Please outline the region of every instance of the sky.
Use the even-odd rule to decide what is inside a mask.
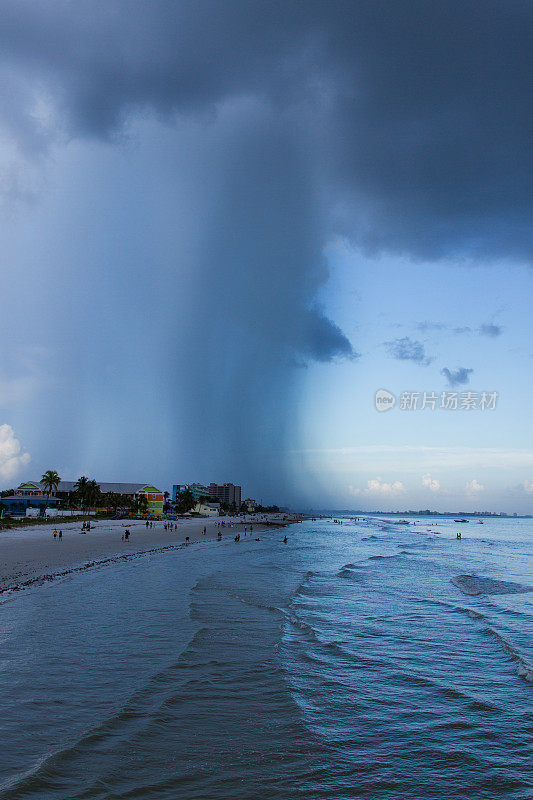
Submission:
[[[533,6],[527,2],[425,2],[197,0],[193,2],[6,0],[0,10],[0,223],[2,276],[0,330],[0,482],[5,489],[55,468],[65,480],[85,475],[104,481],[147,481],[169,489],[174,483],[228,481],[242,484],[245,497],[303,508],[482,510],[531,513],[533,501],[531,298],[533,243],[531,52]],[[376,391],[389,398],[387,411],[376,408]]]

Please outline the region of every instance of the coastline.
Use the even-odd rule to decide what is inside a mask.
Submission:
[[[178,528],[174,531],[164,530],[164,522],[153,522],[153,528],[146,528],[145,520],[96,520],[88,533],[81,533],[82,521],[67,522],[65,518],[57,520],[57,525],[46,524],[4,530],[0,534],[0,595],[8,592],[21,590],[92,568],[146,555],[187,546],[187,536],[191,545],[208,541],[216,543],[219,530],[222,534],[222,542],[232,540],[239,532],[242,538],[245,527],[250,538],[250,525],[253,526],[253,539],[269,530],[300,521],[300,516],[290,515],[285,521],[278,515],[270,515],[266,521],[228,517],[222,518],[227,526],[218,528],[221,518],[203,518],[181,519],[177,522]],[[53,537],[54,527],[64,533],[61,540]],[[122,536],[127,527],[131,533],[128,541],[122,541]]]

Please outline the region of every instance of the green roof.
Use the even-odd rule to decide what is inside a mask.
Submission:
[[[21,483],[17,488],[20,489],[34,489],[42,491],[42,487],[40,484],[36,484],[31,482]]]

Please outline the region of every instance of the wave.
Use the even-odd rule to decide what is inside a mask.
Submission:
[[[529,683],[533,683],[533,667],[511,643],[498,631],[490,626],[483,629],[483,633],[496,639],[504,651],[517,665],[517,675]]]
[[[465,594],[473,596],[484,594],[493,594],[491,595],[522,593],[533,591],[533,587],[524,586],[524,585],[512,582],[470,575],[458,575],[451,579],[451,583],[461,590]]]

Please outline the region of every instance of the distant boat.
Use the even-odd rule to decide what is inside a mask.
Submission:
[[[478,520],[478,524],[484,524],[484,521],[482,520]]]
[[[405,525],[409,525],[410,523],[409,521],[405,520],[397,520],[399,521],[395,521],[394,524],[401,525],[399,524]]]
[[[470,521],[466,519],[455,519],[454,522],[461,523],[467,523]]]

